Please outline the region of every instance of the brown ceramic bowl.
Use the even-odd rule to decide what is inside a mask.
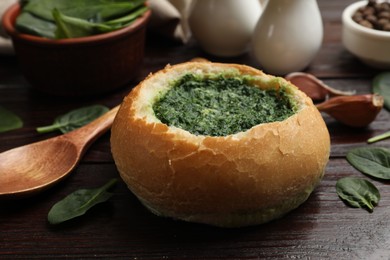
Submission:
[[[35,88],[47,93],[59,96],[84,96],[105,93],[125,85],[134,78],[142,65],[143,58],[146,26],[151,14],[150,10],[128,27],[111,32],[92,36],[70,39],[56,40],[20,33],[15,28],[15,21],[21,9],[19,4],[14,4],[5,12],[2,22],[4,29],[11,37],[20,66],[27,81]]]

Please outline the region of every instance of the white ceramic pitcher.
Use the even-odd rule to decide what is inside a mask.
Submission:
[[[189,24],[193,35],[203,49],[208,53],[218,56],[226,57],[231,56],[236,56],[242,54],[248,50],[254,29],[261,13],[261,5],[259,0],[195,0],[189,19]]]
[[[264,71],[271,74],[282,75],[292,72],[302,70],[308,66],[315,57],[322,43],[323,35],[323,27],[321,15],[316,0],[269,0],[264,7],[263,11],[254,31],[252,42],[252,52]]]

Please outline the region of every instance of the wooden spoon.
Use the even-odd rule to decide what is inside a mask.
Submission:
[[[16,148],[0,153],[0,197],[18,197],[32,195],[45,189],[50,187],[64,178],[75,168],[87,149],[96,139],[109,130],[112,124],[119,107],[119,105],[90,123],[78,129],[63,135],[27,145]]]
[[[322,81],[316,77],[314,75],[302,72],[292,72],[285,76],[285,79],[289,81],[296,86],[302,91],[306,93],[309,97],[316,101],[328,99],[329,97],[344,96],[350,96],[355,94],[355,91],[341,91],[333,88],[327,85]]]

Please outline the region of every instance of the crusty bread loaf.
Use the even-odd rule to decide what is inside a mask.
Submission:
[[[273,77],[253,68],[244,65],[203,62],[189,62],[170,66],[149,76],[130,92],[124,100],[116,117],[112,129],[111,144],[112,154],[120,174],[130,189],[147,208],[155,214],[172,218],[224,227],[237,227],[260,224],[280,217],[298,206],[305,201],[323,176],[330,152],[330,140],[327,128],[319,112],[308,97],[294,86],[283,79]],[[170,86],[172,81],[188,73],[222,73],[253,75],[257,77],[256,85],[261,88],[278,88],[282,84],[286,85],[299,105],[298,112],[284,121],[260,124],[246,131],[226,136],[215,137],[199,135],[194,135],[187,131],[161,123],[154,114],[152,105],[159,93]]]

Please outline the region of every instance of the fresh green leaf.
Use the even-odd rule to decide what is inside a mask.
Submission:
[[[375,136],[367,140],[368,143],[372,143],[376,142],[381,141],[390,137],[390,131],[389,131],[387,132],[386,132],[382,134]]]
[[[92,22],[102,22],[125,15],[144,4],[145,0],[90,0],[34,0],[36,1],[31,1],[24,7],[24,11],[29,12],[34,15],[45,20],[54,21],[52,14],[53,9],[57,9],[65,15],[86,20]]]
[[[58,224],[85,214],[89,209],[98,204],[106,201],[114,194],[107,192],[117,181],[116,179],[113,179],[103,186],[99,188],[91,189],[81,189],[74,192],[70,194],[62,200],[56,203],[50,210],[48,214],[48,219],[49,223],[54,224]]]
[[[52,125],[40,127],[36,128],[37,132],[42,133],[53,132],[51,131],[59,130],[63,133],[67,133],[83,126],[91,122],[104,114],[110,110],[106,107],[101,105],[91,105],[93,106],[84,107],[77,109],[71,111],[63,115],[57,117],[54,121]]]
[[[15,114],[12,112],[0,106],[0,133],[20,128],[23,126],[23,122],[20,117]]]
[[[378,203],[380,199],[380,195],[379,191],[375,186],[375,185],[370,182],[366,180],[357,178],[350,177],[346,177],[337,181],[336,186],[336,191],[340,198],[352,207],[361,208],[366,207],[370,213]]]
[[[144,13],[145,9],[149,9],[145,5],[145,0],[74,0],[70,1],[58,0],[31,0],[24,3],[22,16],[17,18],[17,29],[22,32],[49,38],[55,38],[59,39],[66,38],[72,38],[88,36],[116,30],[127,26],[138,17]]]
[[[103,24],[108,25],[120,27],[123,26],[127,26],[137,19],[140,16],[145,13],[148,9],[149,8],[145,6],[145,7],[140,8],[133,12],[125,16],[112,20],[108,21]]]
[[[362,147],[353,149],[347,153],[347,159],[350,164],[363,173],[373,177],[385,180],[390,180],[390,150],[386,148],[376,147]]]
[[[15,26],[18,31],[37,36],[39,36],[47,38],[53,38],[55,37],[54,32],[56,28],[56,25],[52,22],[46,21],[39,18],[27,12],[23,12],[17,17]]]
[[[375,76],[373,80],[373,92],[382,95],[384,98],[384,105],[387,110],[390,110],[390,72],[384,72]]]
[[[82,19],[73,17],[67,16],[61,13],[58,9],[53,9],[53,16],[57,25],[57,28],[55,32],[56,39],[72,38],[83,37],[96,34],[102,31],[109,31],[111,28],[108,26],[102,24],[98,24],[92,23]],[[101,27],[101,29],[98,28]]]

